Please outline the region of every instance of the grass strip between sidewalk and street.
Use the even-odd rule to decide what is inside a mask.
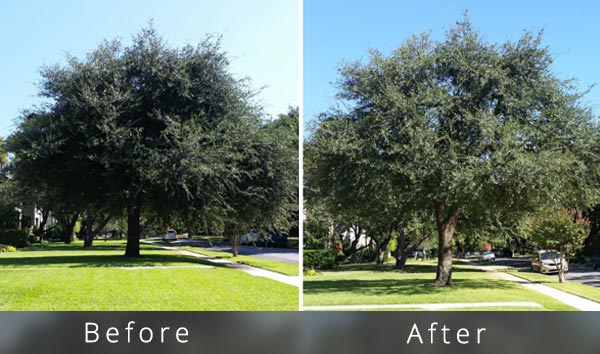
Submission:
[[[554,274],[552,275],[548,275],[526,271],[509,270],[505,272],[539,284],[544,285],[575,295],[600,303],[600,288],[595,287],[583,284],[573,281],[566,280],[562,284],[558,280],[558,276]]]
[[[186,247],[176,247],[179,249],[201,254],[212,257],[224,259],[234,262],[260,268],[292,276],[298,276],[299,272],[299,268],[297,264],[294,264],[271,260],[266,260],[250,256],[239,255],[235,257],[229,252],[218,251],[205,249],[206,248],[184,246]]]

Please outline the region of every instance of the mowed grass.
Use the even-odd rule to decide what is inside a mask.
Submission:
[[[215,251],[197,247],[178,247],[180,249],[217,258],[226,259],[237,263],[244,264],[269,270],[291,276],[299,276],[299,265],[288,263],[270,260],[259,259],[259,258],[249,256],[239,255],[235,258],[230,252]]]
[[[562,283],[559,283],[557,274],[546,275],[529,271],[515,271],[506,272],[514,275],[534,282],[552,287],[563,291],[589,299],[593,301],[600,302],[600,288],[595,287],[571,281],[566,280]]]
[[[405,271],[394,270],[393,265],[347,265],[333,271],[323,272],[318,276],[304,277],[304,306],[344,305],[452,303],[492,302],[535,302],[543,306],[545,310],[576,310],[571,307],[549,297],[527,289],[516,283],[495,278],[492,274],[467,266],[455,264],[453,272],[453,287],[436,287],[432,286],[436,271],[434,262],[409,261]],[[531,311],[540,310],[539,308],[501,307],[492,307],[488,308],[461,308],[460,310],[488,311],[495,310],[522,310]]]
[[[137,258],[123,258],[125,244],[119,241],[96,241],[92,249],[84,250],[79,242],[70,245],[56,244],[28,248],[17,252],[0,254],[0,310],[23,310],[148,311],[171,310],[191,311],[204,310],[298,310],[298,288],[264,278],[255,277],[241,271],[214,265],[200,259],[146,245],[141,246],[142,256]]]

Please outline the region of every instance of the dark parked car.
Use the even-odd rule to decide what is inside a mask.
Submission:
[[[498,249],[494,250],[495,256],[498,258],[512,258],[513,254],[513,252],[508,248],[501,248],[503,249]]]
[[[270,237],[270,242],[266,245],[268,246],[278,248],[283,248],[287,247],[287,237],[289,237],[285,234],[279,234],[275,232],[269,230],[268,234]]]

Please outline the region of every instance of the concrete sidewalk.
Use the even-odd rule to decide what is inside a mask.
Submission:
[[[241,264],[224,259],[217,258],[185,250],[181,250],[176,247],[172,247],[153,244],[155,246],[168,250],[174,251],[184,255],[200,258],[209,262],[226,266],[230,268],[241,270],[251,275],[266,278],[297,287],[300,285],[300,276],[290,276],[275,272],[243,264]]]
[[[515,282],[529,289],[553,298],[581,311],[600,311],[600,303],[595,302],[579,296],[575,295],[544,285],[527,280],[504,272],[504,270],[509,269],[505,267],[493,267],[483,266],[467,261],[463,261],[463,263],[471,265],[479,269],[489,272],[502,279]]]
[[[595,302],[579,296],[575,295],[544,285],[537,283],[500,271],[491,271],[497,276],[502,279],[516,282],[527,288],[543,294],[553,298],[577,309],[583,311],[600,311],[600,303]]]
[[[392,304],[370,305],[341,305],[319,306],[303,306],[303,310],[310,311],[342,311],[373,310],[398,309],[404,310],[407,309],[434,310],[458,309],[463,308],[476,308],[499,307],[513,307],[536,308],[543,308],[543,306],[534,302],[481,302],[479,303],[446,303],[424,304]]]

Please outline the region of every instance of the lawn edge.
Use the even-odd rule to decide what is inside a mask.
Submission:
[[[518,270],[514,270],[510,272],[504,272],[513,275],[530,282],[551,287],[554,289],[562,291],[591,301],[600,303],[598,299],[590,298],[592,297],[582,295],[568,290],[557,288],[551,285],[545,284],[539,281],[529,279],[520,275]],[[580,283],[565,279],[565,283],[566,282],[583,285],[584,286],[590,286],[588,285],[582,284]],[[554,283],[549,283],[552,284],[556,284]]]
[[[185,250],[195,253],[203,255],[208,257],[212,257],[218,259],[223,259],[237,263],[273,272],[287,276],[300,276],[297,274],[289,274],[262,266],[246,263],[243,261],[238,260],[233,257],[228,258],[221,256],[215,256],[200,252],[197,250],[204,250],[200,247],[186,247]],[[270,260],[270,262],[276,262],[286,264],[285,262]],[[218,250],[214,252],[219,252]],[[193,248],[194,250],[190,249]]]

